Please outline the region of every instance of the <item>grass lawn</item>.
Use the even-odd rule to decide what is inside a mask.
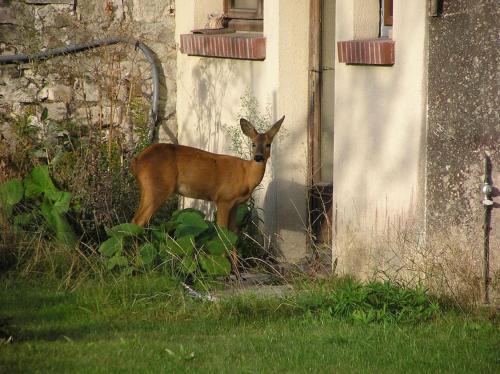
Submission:
[[[299,373],[303,372],[320,373],[387,373],[426,372],[487,373],[500,372],[500,336],[498,327],[486,318],[461,315],[455,312],[446,312],[433,321],[418,324],[374,323],[359,323],[332,317],[327,313],[312,313],[290,305],[290,300],[263,300],[247,297],[216,303],[193,301],[172,281],[161,277],[137,277],[102,283],[87,281],[74,290],[61,290],[57,283],[46,281],[25,281],[0,278],[0,344],[0,373],[108,373],[112,372],[149,373]],[[11,342],[5,341],[10,336],[14,337]]]

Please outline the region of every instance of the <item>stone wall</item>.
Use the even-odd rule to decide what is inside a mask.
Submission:
[[[130,125],[133,109],[137,115],[138,105],[147,117],[149,110],[151,90],[150,68],[143,55],[132,46],[119,45],[99,48],[92,51],[54,58],[49,61],[18,65],[0,65],[0,136],[8,137],[9,125],[13,118],[31,115],[38,118],[45,109],[49,119],[58,120],[85,121],[93,124],[121,126]],[[138,0],[12,0],[0,2],[0,55],[23,53],[28,54],[51,48],[113,36],[128,36],[142,41],[152,49],[161,65],[159,123],[159,137],[170,142],[177,134],[175,109],[176,101],[176,44],[174,39],[175,21],[175,0],[151,0],[146,2]]]
[[[442,16],[429,19],[428,111],[426,208],[429,233],[453,230],[470,237],[479,257],[476,263],[468,266],[481,266],[483,239],[483,212],[481,186],[483,179],[483,169],[484,151],[490,151],[493,169],[493,181],[497,188],[500,184],[500,118],[499,73],[498,23],[500,9],[496,0],[459,0],[444,1]],[[497,195],[495,206],[492,210],[491,257],[491,276],[498,279],[500,275],[500,212]]]

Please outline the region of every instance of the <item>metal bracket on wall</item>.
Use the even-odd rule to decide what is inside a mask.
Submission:
[[[481,191],[484,195],[482,202],[484,208],[483,235],[483,285],[484,289],[483,300],[486,305],[490,302],[489,291],[491,281],[490,274],[490,243],[491,221],[491,211],[494,205],[495,205],[492,199],[493,195],[492,174],[492,164],[490,154],[485,151],[483,164],[484,170],[484,177]]]
[[[429,16],[432,17],[439,17],[442,15],[443,9],[443,0],[429,0]]]

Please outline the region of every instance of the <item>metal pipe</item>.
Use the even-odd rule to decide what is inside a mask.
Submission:
[[[492,194],[493,190],[491,173],[492,169],[491,160],[489,153],[485,151],[484,156],[484,177],[482,189],[484,196],[482,203],[484,207],[483,238],[483,271],[484,293],[484,303],[488,304],[490,300],[489,296],[490,274],[489,270],[490,266],[490,242],[491,220],[491,211],[494,203],[492,199]]]
[[[149,116],[148,131],[148,140],[151,144],[154,138],[154,134],[158,119],[159,86],[159,69],[153,53],[150,48],[140,41],[131,38],[121,37],[111,37],[104,39],[96,40],[84,43],[75,44],[49,50],[30,55],[25,54],[7,55],[0,56],[0,65],[9,64],[29,63],[35,61],[43,61],[54,57],[81,52],[99,47],[122,43],[134,45],[136,49],[140,49],[150,64],[152,75],[152,91],[151,108]]]

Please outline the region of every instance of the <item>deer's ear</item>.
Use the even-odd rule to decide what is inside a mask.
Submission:
[[[247,120],[243,118],[241,118],[240,121],[240,125],[243,133],[250,138],[253,138],[257,136],[258,134],[257,132],[251,123]]]
[[[276,135],[280,128],[285,118],[285,116],[284,116],[274,124],[266,133],[271,139]]]

